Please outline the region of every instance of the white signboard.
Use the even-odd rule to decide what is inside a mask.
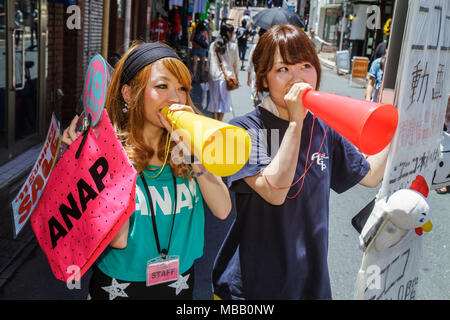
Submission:
[[[337,68],[348,69],[350,69],[350,54],[348,50],[345,50],[341,51],[336,51],[336,64]]]
[[[60,142],[60,131],[58,122],[53,113],[47,136],[40,154],[33,168],[21,189],[15,198],[12,202],[12,206],[14,222],[14,233],[16,237],[30,217],[44,190],[55,162],[58,153]]]
[[[358,277],[357,299],[370,300],[414,300],[416,297],[416,292],[419,281],[418,274],[422,242],[419,236],[415,234],[414,230],[410,230],[403,240],[393,248],[388,249],[379,252],[375,249],[375,245],[370,246],[364,255],[363,262]]]
[[[386,200],[396,191],[409,188],[418,175],[422,175],[430,188],[439,154],[448,94],[450,90],[449,66],[450,56],[450,2],[446,0],[421,0],[419,1],[409,1],[408,13],[402,48],[400,56],[394,103],[399,111],[399,124],[391,146],[383,182],[377,198],[378,202]],[[422,239],[411,229],[399,243],[385,250],[377,251],[373,242],[366,248],[358,277],[356,299],[415,299],[417,288],[420,282],[419,271]],[[386,227],[389,220],[383,220],[380,216],[374,226],[379,226],[375,234],[375,240],[383,232],[389,232]],[[368,221],[375,216],[374,209]]]
[[[410,1],[408,16],[403,46],[399,64],[401,68],[397,77],[396,100],[395,104],[399,111],[399,124],[393,140],[385,174],[379,196],[381,198],[389,197],[394,192],[408,187],[418,174],[423,175],[430,186],[440,151],[440,143],[443,127],[447,102],[447,96],[450,90],[449,64],[450,60],[450,4],[448,0],[420,1]]]

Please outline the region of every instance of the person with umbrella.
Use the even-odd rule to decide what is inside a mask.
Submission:
[[[285,8],[279,7],[275,7],[277,8],[272,8],[263,10],[256,14],[253,18],[253,23],[257,26],[266,30],[270,29],[272,26],[284,24],[290,24],[295,25],[301,28],[304,28],[304,23],[301,17],[296,13]]]
[[[230,121],[230,124],[245,128],[251,137],[252,149],[249,160],[240,171],[226,178],[226,183],[235,194],[236,218],[216,258],[212,276],[214,295],[220,299],[332,299],[331,288],[327,261],[330,188],[339,194],[358,184],[375,188],[383,177],[388,148],[379,154],[367,158],[341,135],[307,110],[301,101],[306,90],[319,88],[321,77],[321,66],[313,44],[300,28],[290,25],[278,25],[269,29],[259,40],[253,56],[256,74],[256,85],[258,92],[268,92],[261,105],[251,112]]]

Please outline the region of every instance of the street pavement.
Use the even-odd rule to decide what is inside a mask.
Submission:
[[[333,299],[354,299],[356,280],[362,257],[362,252],[358,246],[358,234],[351,224],[351,218],[376,196],[379,188],[369,189],[358,185],[341,195],[332,192],[330,200],[329,239],[329,255],[328,259]],[[450,214],[448,209],[449,195],[439,195],[432,191],[429,197],[432,210],[433,231],[423,235],[423,252],[420,270],[420,279],[416,299],[450,299]],[[69,290],[64,283],[54,278],[40,247],[36,246],[33,252],[5,285],[0,288],[0,299],[87,299],[90,271],[82,278],[80,289]],[[195,279],[194,298],[200,300],[212,299],[211,280],[211,271],[215,257],[235,215],[234,209],[228,218],[224,221],[217,219],[206,208],[205,227],[205,243],[204,256],[195,262]],[[321,87],[322,91],[363,99],[365,89],[357,84],[349,85],[348,76],[338,76],[334,70],[323,67]],[[250,88],[246,85],[247,75],[246,71],[240,71],[239,78],[241,87],[231,93],[233,112],[225,115],[224,121],[228,121],[234,117],[242,115],[254,109],[250,98]],[[201,89],[198,83],[193,88],[193,100],[199,107]]]

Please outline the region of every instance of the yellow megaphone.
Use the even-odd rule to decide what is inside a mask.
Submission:
[[[251,148],[251,140],[249,134],[243,129],[229,124],[187,111],[179,110],[170,112],[169,107],[165,107],[160,112],[172,123],[173,127],[182,138],[184,143],[191,148],[191,152],[200,160],[205,168],[210,172],[218,176],[228,176],[233,174],[240,170],[245,164],[250,156]]]

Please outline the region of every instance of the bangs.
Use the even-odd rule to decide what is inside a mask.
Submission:
[[[284,63],[290,65],[307,61],[312,63],[316,54],[315,50],[310,41],[306,38],[301,36],[297,29],[290,30],[282,29],[276,36],[276,41],[281,56]]]
[[[191,74],[189,70],[183,62],[178,59],[174,58],[163,58],[162,61],[163,65],[175,76],[182,86],[187,89],[187,100],[186,104],[192,107],[194,111],[194,113],[201,114],[200,109],[196,108],[192,100],[191,95],[192,84],[191,83]]]
[[[188,69],[183,62],[175,58],[165,58],[161,60],[163,64],[177,79],[188,91],[189,93],[191,90],[191,77],[190,73]]]

